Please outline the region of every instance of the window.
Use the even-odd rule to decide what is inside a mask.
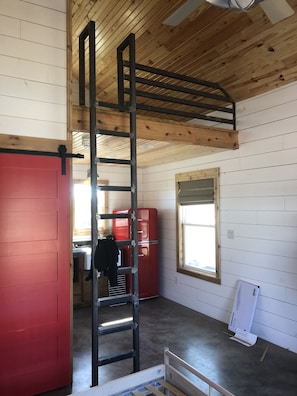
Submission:
[[[220,260],[219,227],[219,193],[218,189],[219,181],[219,168],[214,168],[206,170],[179,174],[176,175],[177,228],[177,238],[178,254],[177,271],[189,275],[197,277],[214,282],[220,283]]]
[[[91,190],[90,179],[83,180],[74,180],[73,193],[73,236],[76,237],[86,236],[89,237],[91,236]],[[106,202],[107,204],[106,192],[98,189],[97,192],[97,207],[98,205],[97,213],[101,214],[106,213]],[[98,234],[105,234],[106,225],[104,220],[98,220]],[[108,185],[107,181],[98,180],[98,185]]]

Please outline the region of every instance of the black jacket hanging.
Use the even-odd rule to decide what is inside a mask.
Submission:
[[[113,237],[108,237],[105,239],[99,239],[95,252],[94,261],[94,265],[97,270],[104,275],[108,277],[111,286],[117,286],[117,266],[119,250]]]

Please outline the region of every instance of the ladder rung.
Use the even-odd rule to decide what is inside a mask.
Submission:
[[[115,103],[100,101],[96,101],[96,106],[105,107],[106,107],[110,109],[110,108],[119,109],[119,105]]]
[[[119,137],[130,138],[130,134],[131,133],[118,131],[102,130],[101,129],[96,131],[96,134],[99,134],[109,136]]]
[[[132,271],[132,267],[118,267],[118,272],[117,270],[118,275],[119,275],[126,274],[124,275],[131,273]]]
[[[116,241],[117,246],[119,247],[126,246],[130,246],[132,245],[132,241],[130,240],[119,240],[121,241]]]
[[[134,329],[134,325],[133,320],[129,320],[128,322],[121,323],[103,326],[99,326],[98,329],[98,334],[101,335],[112,334],[118,332]]]
[[[131,191],[131,186],[98,186],[98,189],[102,191]]]
[[[103,306],[109,306],[115,304],[125,303],[128,302],[132,302],[133,296],[132,294],[123,294],[121,295],[105,297],[102,297],[98,298],[98,306],[102,307]]]
[[[135,356],[135,354],[134,350],[128,350],[130,351],[125,351],[118,354],[109,355],[109,356],[100,357],[98,361],[98,365],[101,366],[108,364],[126,359],[131,358]]]
[[[99,218],[102,219],[110,219],[127,218],[131,218],[131,212],[126,212],[128,213],[115,213],[103,214],[99,214]]]
[[[96,162],[99,163],[115,164],[122,165],[130,165],[132,161],[123,159],[110,158],[106,158],[98,157],[97,159],[96,157]]]

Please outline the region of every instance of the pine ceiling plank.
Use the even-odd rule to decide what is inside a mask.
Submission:
[[[158,17],[156,29],[159,28],[160,22],[163,18],[157,15],[164,13],[165,11],[170,12],[170,6],[172,2],[161,3],[156,0],[155,1],[132,2],[129,7],[130,15],[126,15],[122,9],[119,13],[120,23],[115,25],[111,23],[109,30],[108,28],[109,36],[105,38],[104,49],[96,41],[96,48],[98,53],[99,65],[101,61],[109,72],[107,75],[103,72],[102,78],[98,77],[98,84],[100,88],[103,92],[107,90],[113,92],[116,87],[115,76],[116,78],[116,48],[131,32],[135,33],[137,37],[139,37],[146,32],[148,25],[153,31],[156,18]],[[105,22],[98,17],[96,25],[96,35],[102,36],[105,28],[104,26]],[[77,67],[78,58],[74,55],[74,66]],[[112,19],[113,17],[111,14],[107,20]],[[111,76],[111,71],[113,71],[113,76]],[[100,69],[97,73],[101,73]]]
[[[147,5],[142,9],[137,12],[135,10],[131,15],[131,22],[128,26],[122,21],[119,31],[121,36],[121,40],[116,41],[118,46],[130,33],[134,33],[138,41],[143,34],[147,33],[148,25],[152,31],[160,27],[155,25],[156,16],[160,10],[161,6],[156,3],[154,8],[154,3],[142,2]],[[106,78],[102,74],[102,78],[98,84],[103,91],[107,91],[112,92],[117,88],[115,79]],[[114,76],[116,75],[116,57],[109,57],[109,62],[106,63],[106,67],[110,70],[115,69]],[[136,48],[136,61],[141,64],[141,59],[139,55],[141,55],[141,51]],[[147,45],[146,52],[150,54],[150,47],[148,42]],[[101,56],[105,59],[102,52]],[[157,22],[159,26],[161,22]]]
[[[273,26],[258,4],[249,13],[235,13],[204,3],[179,25],[175,27],[163,26],[162,22],[183,2],[171,0],[161,2],[157,0],[130,1],[120,2],[116,0],[73,0],[73,61],[74,77],[78,77],[78,26],[82,29],[91,18],[96,18],[96,48],[98,52],[97,65],[97,88],[98,98],[105,101],[116,102],[117,83],[116,78],[116,47],[129,33],[134,32],[136,36],[136,56],[137,62],[215,82],[224,87],[235,101],[245,99],[254,93],[259,94],[280,85],[296,80],[293,62],[289,60],[290,55],[296,54],[297,13]],[[277,76],[273,76],[266,67],[267,62],[272,63]],[[290,6],[297,11],[297,0],[288,0]],[[274,59],[283,62],[282,69],[283,80],[279,79],[279,68],[281,64]],[[270,48],[279,47],[274,53]],[[241,57],[245,57],[245,62],[240,62]],[[266,69],[263,75],[258,70]],[[265,84],[261,84],[261,79],[265,80]],[[258,72],[253,75],[254,69]]]

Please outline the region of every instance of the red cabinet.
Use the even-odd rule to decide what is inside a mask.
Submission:
[[[158,296],[159,292],[158,256],[158,218],[157,209],[153,208],[138,208],[138,250],[139,298],[143,299]],[[113,219],[113,234],[117,240],[129,240],[131,231],[131,220],[126,218],[122,219]],[[124,265],[131,266],[131,247],[123,247],[124,261]],[[131,209],[125,209],[121,210],[117,209],[112,212],[115,213],[128,213]],[[131,290],[131,283],[129,277],[127,277],[127,288],[129,293]]]

